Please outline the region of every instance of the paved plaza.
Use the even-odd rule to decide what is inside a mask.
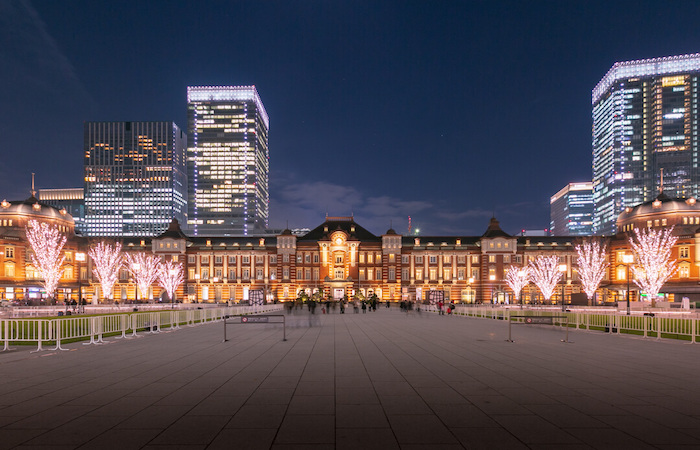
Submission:
[[[571,343],[563,343],[564,330],[544,325],[513,325],[514,344],[507,342],[508,324],[504,321],[400,312],[381,308],[375,313],[315,315],[311,321],[305,311],[289,317],[286,341],[282,341],[282,327],[268,324],[228,325],[229,342],[222,342],[224,325],[220,322],[124,340],[109,339],[110,343],[98,346],[75,343],[64,346],[71,351],[30,353],[30,347],[0,354],[0,448],[89,449],[220,449],[480,449],[647,449],[700,448],[700,345],[670,340],[653,340],[581,331],[570,332]]]

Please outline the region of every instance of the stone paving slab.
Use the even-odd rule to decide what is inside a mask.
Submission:
[[[395,308],[371,313],[310,316],[305,312],[290,316],[285,343],[279,324],[228,325],[229,342],[223,342],[223,323],[214,323],[123,340],[111,339],[104,345],[69,344],[66,351],[29,352],[34,348],[22,347],[0,354],[0,449],[214,449],[225,448],[248,449],[543,449],[700,448],[700,345],[670,340],[654,340],[573,330],[565,344],[563,330],[545,325],[513,325],[514,343],[506,342],[508,324],[498,320],[402,313]]]

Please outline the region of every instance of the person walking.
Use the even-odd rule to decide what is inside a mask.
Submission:
[[[442,301],[441,300],[437,302],[438,313],[439,315],[443,315],[444,314],[443,307],[444,306]]]
[[[366,313],[367,305],[365,301],[363,299],[361,307],[362,309],[362,313],[364,314]]]

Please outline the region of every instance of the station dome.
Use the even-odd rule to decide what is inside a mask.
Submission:
[[[627,207],[617,218],[617,229],[621,232],[631,232],[636,228],[665,228],[675,226],[674,235],[693,235],[700,225],[700,205],[695,198],[670,198],[661,192],[654,200],[642,203],[634,207]]]

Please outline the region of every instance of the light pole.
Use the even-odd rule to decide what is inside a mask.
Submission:
[[[197,272],[195,275],[196,284],[195,293],[195,299],[194,297],[195,303],[198,303],[198,291],[200,276]]]
[[[135,294],[136,302],[138,305],[139,301],[139,291],[138,276],[141,266],[139,263],[134,263],[133,266],[134,273],[136,285],[135,288]]]
[[[565,301],[564,296],[565,298],[565,283],[563,280],[562,285],[562,297],[561,301],[562,307],[562,312],[566,311]],[[564,275],[567,271],[567,265],[565,264],[561,264],[558,266],[558,270]]]
[[[168,272],[171,278],[172,279],[173,279],[177,276],[178,272],[178,270],[174,268],[170,268]],[[175,291],[173,290],[171,297],[171,309],[174,309],[174,303]]]
[[[80,308],[84,307],[83,306],[82,285],[82,269],[81,265],[86,259],[86,254],[83,252],[78,252],[75,256],[76,260],[78,263],[78,274],[77,276],[78,280],[79,294],[78,303]]]
[[[634,260],[634,256],[629,254],[625,254],[622,256],[622,260],[626,265],[626,276],[627,280],[626,301],[626,314],[630,316],[630,276],[629,269],[630,265]]]

